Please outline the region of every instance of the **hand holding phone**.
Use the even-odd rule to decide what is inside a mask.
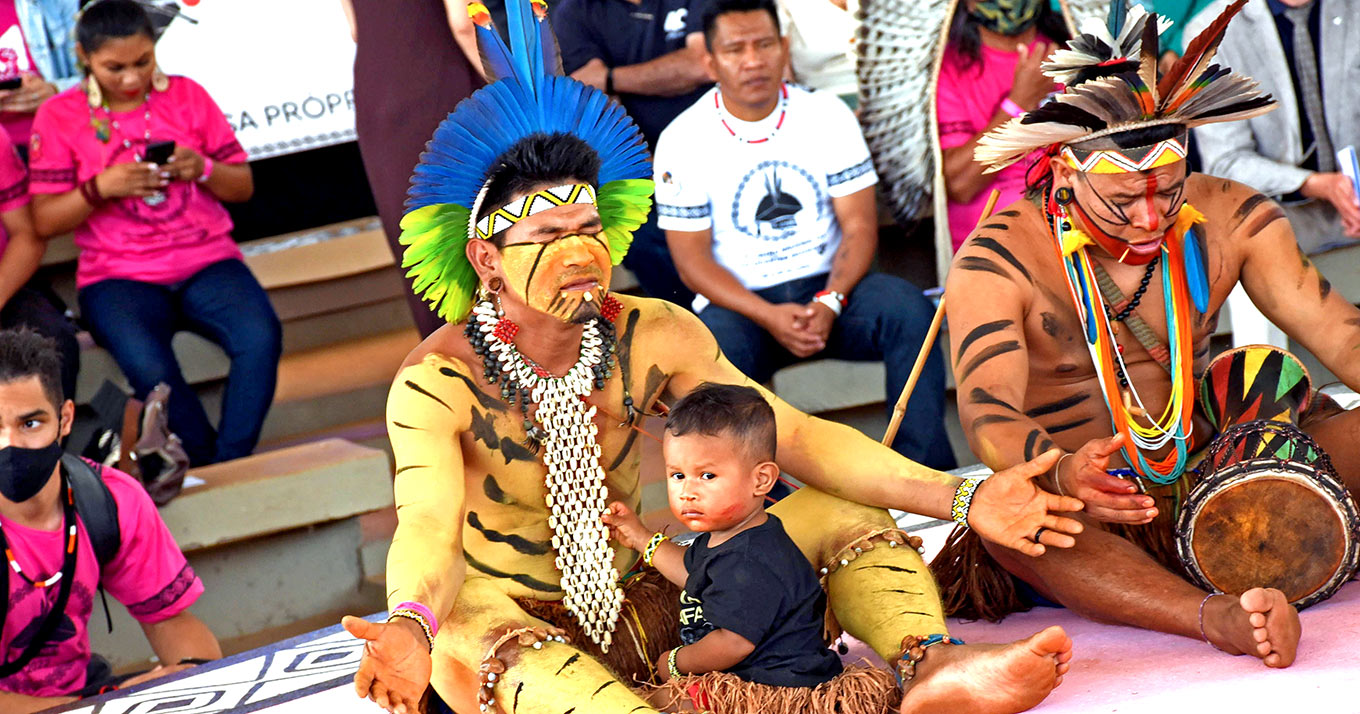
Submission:
[[[16,76],[12,78],[0,80],[0,90],[11,90],[18,89],[22,86],[23,81],[21,76]]]
[[[151,142],[148,146],[143,161],[152,163],[162,167],[168,163],[173,155],[175,150],[176,144],[173,140]]]

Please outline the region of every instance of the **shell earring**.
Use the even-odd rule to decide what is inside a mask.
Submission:
[[[97,80],[91,75],[87,75],[85,91],[86,91],[88,104],[91,109],[96,109],[101,107],[103,103],[102,91]]]
[[[152,85],[153,89],[159,92],[163,92],[168,89],[169,81],[169,77],[157,66],[153,72]]]

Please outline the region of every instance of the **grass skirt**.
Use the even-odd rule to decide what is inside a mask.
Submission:
[[[852,666],[833,679],[816,687],[779,687],[747,681],[729,673],[719,672],[685,676],[662,685],[646,687],[641,693],[654,703],[661,702],[663,711],[678,712],[695,710],[719,714],[890,714],[897,711],[901,701],[901,694],[894,675],[886,670],[863,666]]]

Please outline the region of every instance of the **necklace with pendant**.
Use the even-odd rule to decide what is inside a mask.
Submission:
[[[141,161],[142,157],[136,154],[133,142],[122,129],[120,122],[114,115],[109,103],[106,99],[100,106],[105,115],[103,119],[95,117],[94,108],[90,109],[92,126],[94,126],[97,138],[104,143],[111,141],[113,132],[118,132],[122,137],[121,145],[125,149],[133,152],[134,160]],[[147,92],[142,103],[144,124],[143,138],[145,147],[149,147],[151,143],[151,127],[152,119],[150,91]],[[167,198],[163,192],[159,191],[142,199],[146,205],[154,207],[164,202]]]

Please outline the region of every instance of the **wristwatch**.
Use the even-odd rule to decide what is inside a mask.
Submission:
[[[833,290],[824,290],[815,294],[814,300],[826,306],[838,317],[841,315],[843,308],[847,302],[847,297],[841,293]]]

